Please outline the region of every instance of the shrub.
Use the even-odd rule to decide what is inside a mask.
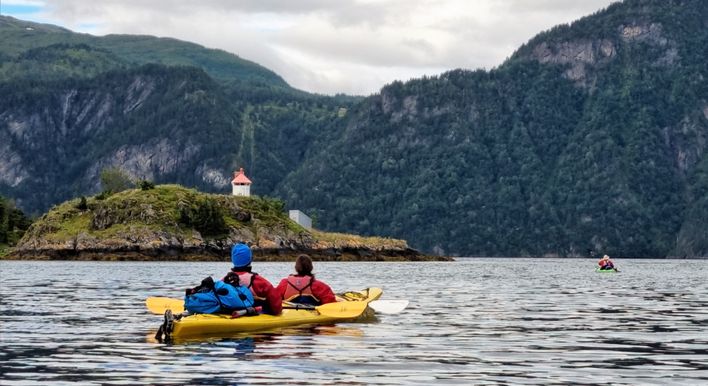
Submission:
[[[135,184],[127,173],[121,169],[116,167],[101,170],[100,176],[101,184],[103,191],[108,193],[108,194],[120,192],[126,190],[131,189]]]
[[[79,210],[84,211],[88,209],[87,201],[85,197],[86,196],[81,196],[79,202],[75,207]]]
[[[153,182],[146,180],[142,179],[137,181],[136,186],[140,189],[144,191],[153,189],[155,188],[155,184]]]
[[[204,236],[215,236],[228,233],[228,228],[224,219],[224,213],[218,202],[210,198],[201,198],[196,201],[196,203],[190,206],[183,206],[180,210],[180,223],[193,228],[200,232]]]

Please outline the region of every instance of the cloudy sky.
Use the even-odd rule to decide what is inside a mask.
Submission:
[[[77,31],[100,35],[113,33],[146,34],[187,40],[212,48],[220,48],[267,67],[282,76],[290,85],[306,91],[327,94],[341,93],[367,95],[378,91],[382,86],[395,80],[406,80],[424,75],[434,75],[454,68],[489,69],[501,64],[519,46],[539,32],[559,24],[568,23],[605,7],[616,0],[209,0],[187,1],[159,0],[0,0],[0,13],[21,19],[55,24]]]

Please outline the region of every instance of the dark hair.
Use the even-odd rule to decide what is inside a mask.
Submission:
[[[296,272],[300,275],[312,275],[313,264],[311,258],[307,255],[303,254],[298,256],[296,260],[295,267]]]
[[[252,267],[249,263],[249,265],[240,267],[232,267],[232,269],[230,269],[234,272],[252,272]]]

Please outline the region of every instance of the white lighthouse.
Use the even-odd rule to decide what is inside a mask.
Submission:
[[[252,184],[251,180],[247,178],[242,167],[238,172],[234,172],[234,177],[231,183],[232,185],[232,194],[235,196],[250,196],[250,185]]]

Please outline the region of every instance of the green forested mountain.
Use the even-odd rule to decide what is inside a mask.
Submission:
[[[586,256],[594,252],[620,256],[708,256],[708,50],[708,3],[698,0],[627,0],[569,25],[560,26],[534,37],[498,68],[488,71],[453,70],[437,76],[390,84],[369,98],[324,97],[293,90],[273,72],[224,52],[174,40],[131,36],[96,37],[3,17],[0,26],[0,193],[14,198],[20,207],[36,213],[70,197],[98,191],[98,172],[117,165],[136,177],[194,186],[204,190],[228,192],[229,171],[245,166],[256,194],[276,196],[313,216],[319,229],[404,238],[411,246],[439,254],[503,256],[534,255]]]
[[[271,71],[221,51],[207,50],[191,43],[145,37],[97,37],[72,33],[63,29],[0,17],[0,96],[0,164],[0,191],[15,198],[19,206],[36,214],[59,202],[83,194],[96,193],[99,189],[99,172],[106,167],[121,167],[135,177],[199,187],[208,191],[229,191],[230,171],[245,165],[251,177],[259,181],[254,191],[264,193],[272,191],[280,180],[299,164],[326,124],[336,119],[339,109],[353,103],[357,98],[316,96],[292,89]],[[141,40],[152,56],[140,56],[140,50],[132,52],[129,43]],[[163,63],[184,63],[193,65],[167,65]],[[22,40],[27,49],[20,51]],[[161,51],[164,58],[155,57]]]
[[[29,50],[36,48],[43,49],[57,44],[66,45],[91,46],[97,49],[108,51],[118,58],[137,65],[152,63],[162,64],[170,66],[192,66],[201,68],[212,77],[226,83],[244,83],[292,90],[282,78],[273,72],[257,64],[240,58],[225,51],[205,48],[196,44],[173,39],[139,35],[108,35],[104,37],[97,37],[92,35],[76,33],[60,27],[24,21],[5,16],[0,16],[0,53],[7,58],[21,57]],[[97,59],[91,58],[84,58],[89,62]]]
[[[557,27],[532,39],[502,65],[490,72],[454,70],[436,77],[391,84],[356,107],[342,125],[342,135],[303,165],[279,189],[279,193],[297,206],[316,213],[321,225],[329,229],[397,235],[417,246],[442,253],[484,255],[586,255],[594,251],[623,256],[708,255],[708,214],[706,182],[708,125],[708,3],[701,1],[626,1],[570,25]]]

